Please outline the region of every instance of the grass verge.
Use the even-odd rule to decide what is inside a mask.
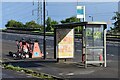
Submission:
[[[63,80],[61,79],[56,77],[43,73],[39,73],[30,69],[22,68],[18,66],[19,67],[12,66],[14,65],[11,65],[7,64],[9,65],[3,64],[3,66],[2,64],[3,68],[10,70],[18,71],[19,72],[23,72],[27,74],[31,74],[30,75],[41,79],[54,80],[60,80],[58,79]]]

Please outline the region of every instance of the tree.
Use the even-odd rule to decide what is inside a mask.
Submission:
[[[40,28],[40,25],[38,24],[34,21],[29,21],[31,22],[26,22],[25,27],[34,28]]]
[[[120,13],[119,12],[115,12],[115,16],[111,18],[113,19],[111,20],[115,20],[114,25],[114,27],[115,25],[114,30],[118,32],[120,31]]]
[[[54,20],[51,19],[51,17],[48,17],[46,21],[46,26],[47,24],[46,31],[54,31],[54,28],[51,26],[59,23],[58,22]]]
[[[51,21],[52,21],[50,17],[48,17],[46,21],[46,26],[47,24],[46,31],[51,31]]]
[[[80,22],[80,19],[79,19],[74,16],[73,16],[69,18],[66,18],[66,19],[59,22],[63,23],[67,23],[76,22]]]
[[[51,23],[51,25],[55,25],[59,23],[58,22],[54,20],[52,20]],[[51,31],[54,31],[54,29],[55,28],[51,27]]]
[[[20,22],[14,20],[10,20],[10,22],[9,20],[5,26],[8,27],[24,27],[24,24]]]
[[[24,27],[24,24],[21,22],[17,22],[17,27]]]
[[[69,23],[76,22],[80,22],[80,19],[79,19],[74,16],[73,16],[69,18],[66,18],[66,19],[59,22],[63,23]],[[75,28],[75,32],[79,33],[80,32],[82,31],[82,27],[79,26]]]
[[[16,21],[14,20],[10,20],[10,22],[9,20],[5,26],[8,27],[12,27],[21,28],[19,27],[28,28],[39,28],[41,32],[43,30],[43,26],[42,26],[38,24],[34,21],[26,22],[25,25],[21,22]]]

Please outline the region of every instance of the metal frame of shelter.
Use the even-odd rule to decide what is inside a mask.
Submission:
[[[80,26],[82,26],[83,30],[82,39],[82,59],[84,60],[82,60],[85,65],[84,66],[86,69],[88,63],[89,64],[97,64],[95,63],[102,64],[105,68],[106,66],[106,32],[107,24],[104,22],[78,22],[76,23],[70,23],[54,25],[53,28],[54,26],[54,58],[61,59],[59,58],[65,59],[74,58],[74,47],[75,49],[73,42],[74,44],[74,28]],[[62,39],[57,39],[62,35],[63,36]],[[61,35],[59,34],[57,33],[60,32],[61,34]],[[68,43],[69,42],[71,43]],[[67,49],[64,49],[65,48]],[[68,55],[65,55],[66,54]]]

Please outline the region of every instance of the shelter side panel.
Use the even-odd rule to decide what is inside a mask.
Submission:
[[[57,48],[57,52],[58,50],[57,54],[57,58],[73,58],[74,56],[74,29],[58,29],[56,30],[56,34]]]

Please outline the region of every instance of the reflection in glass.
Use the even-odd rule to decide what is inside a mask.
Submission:
[[[96,27],[92,27],[91,25],[88,25],[86,28],[86,46],[89,47],[102,46],[103,46],[103,27],[101,27],[103,26],[99,27],[96,25],[97,26],[93,25]]]

